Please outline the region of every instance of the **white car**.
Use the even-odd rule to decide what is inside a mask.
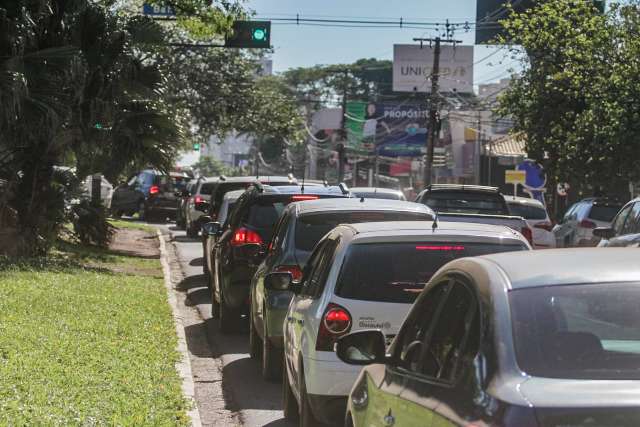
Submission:
[[[611,227],[611,223],[616,215],[622,208],[624,204],[614,200],[603,198],[588,198],[576,203],[569,208],[562,219],[553,229],[556,240],[557,247],[583,247],[596,246],[599,242],[600,238],[593,234],[594,229]]]
[[[522,235],[504,226],[463,223],[421,221],[417,222],[376,222],[337,226],[318,243],[305,267],[301,282],[295,283],[289,272],[276,272],[265,276],[265,288],[276,290],[291,290],[294,294],[284,321],[284,350],[283,389],[285,417],[292,419],[299,417],[301,425],[308,426],[318,421],[335,425],[342,423],[346,406],[346,399],[360,369],[340,361],[334,351],[334,345],[339,337],[352,331],[375,328],[382,330],[389,342],[397,333],[412,303],[438,269],[448,262],[456,258],[508,251],[531,250],[530,245]]]
[[[185,214],[185,227],[187,236],[192,237],[196,237],[201,227],[199,219],[209,211],[211,195],[219,179],[220,178],[206,178],[204,179],[199,179],[191,195],[186,201]]]
[[[532,231],[533,246],[537,249],[548,248],[556,248],[556,242],[555,236],[552,231],[553,224],[544,205],[540,201],[530,198],[509,196],[505,195],[504,197],[507,204],[512,215],[524,217]]]

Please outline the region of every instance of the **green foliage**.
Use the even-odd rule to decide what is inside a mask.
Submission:
[[[73,206],[73,224],[74,232],[82,244],[87,245],[95,245],[101,247],[108,247],[115,231],[114,227],[109,223],[105,209],[100,206],[93,206],[88,200],[83,200],[78,204]]]
[[[69,245],[45,261],[17,264],[0,261],[0,375],[0,425],[132,425],[149,426],[190,424],[186,414],[187,404],[182,396],[180,380],[175,369],[179,356],[176,351],[175,325],[166,298],[166,291],[162,278],[140,272],[160,270],[159,261],[114,254],[105,250]]]
[[[640,8],[635,1],[625,6],[611,5],[610,13],[603,15],[589,2],[579,2],[568,0],[551,0],[537,4],[535,8],[520,14],[514,13],[504,23],[514,56],[522,61],[525,71],[500,98],[500,114],[513,116],[515,123],[514,131],[525,133],[527,140],[527,148],[530,156],[541,161],[546,158],[547,169],[556,180],[585,184],[592,188],[622,188],[628,181],[640,178],[638,141],[640,137],[638,117],[640,93],[640,68],[636,60],[640,52],[640,43],[637,36],[640,26]]]
[[[193,166],[194,170],[196,170],[201,176],[212,177],[216,177],[221,175],[230,176],[235,176],[242,175],[243,170],[242,172],[239,168],[235,168],[228,166],[219,160],[211,157],[201,157]]]

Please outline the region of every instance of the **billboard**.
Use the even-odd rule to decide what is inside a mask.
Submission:
[[[394,45],[393,78],[393,90],[397,92],[420,92],[427,93],[431,91],[431,82],[430,77],[432,73],[435,47],[424,44],[423,46],[417,45]],[[450,92],[473,93],[473,46],[461,46],[441,45],[439,81],[441,92]]]
[[[424,155],[427,136],[426,124],[428,119],[428,110],[418,105],[401,103],[368,103],[364,109],[364,118],[359,122],[360,126],[354,134],[360,137],[358,144],[365,151],[388,157],[415,157]]]

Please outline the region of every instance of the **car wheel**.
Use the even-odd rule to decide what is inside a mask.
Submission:
[[[306,389],[305,378],[304,373],[304,369],[301,369],[300,376],[301,374],[300,385],[300,416],[299,423],[300,427],[319,427],[320,423],[316,419],[312,411],[307,394]]]
[[[220,331],[224,334],[228,334],[234,331],[237,325],[239,319],[238,310],[230,307],[225,303],[224,295],[221,289],[219,308],[219,321]]]
[[[251,309],[251,312],[249,326],[249,335],[250,357],[255,360],[259,359],[261,355],[262,344],[261,339],[257,332],[254,322],[253,315],[253,309]]]
[[[283,350],[274,346],[272,342],[268,338],[267,325],[265,316],[264,324],[261,354],[262,352],[262,375],[265,380],[273,382],[277,381],[281,376],[283,354]],[[262,312],[266,314],[266,311]]]
[[[286,367],[282,369],[283,373],[282,379],[283,401],[283,407],[284,417],[288,420],[293,421],[297,421],[299,417],[299,411],[298,404],[293,393],[288,379]],[[285,363],[283,360],[283,366]]]

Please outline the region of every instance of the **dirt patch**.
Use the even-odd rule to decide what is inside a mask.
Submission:
[[[159,259],[160,255],[159,242],[156,234],[140,230],[132,229],[117,229],[113,239],[109,247],[110,250],[121,254],[144,258]]]

